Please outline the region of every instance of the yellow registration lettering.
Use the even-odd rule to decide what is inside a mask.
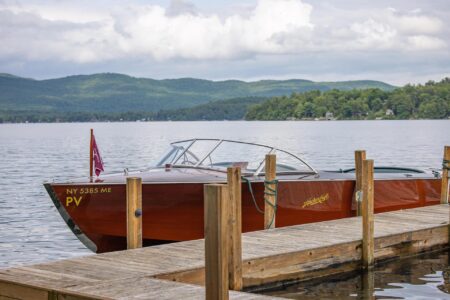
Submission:
[[[70,189],[66,189],[66,194],[72,194],[70,195],[75,194],[77,193],[77,188],[72,188]]]
[[[67,206],[71,205],[69,204],[73,202],[73,197],[66,197],[66,206]]]
[[[74,197],[76,196],[72,197],[66,197],[66,207],[70,206],[71,204],[75,203],[75,207],[76,206],[78,207],[81,202],[82,198],[82,196],[78,197]]]
[[[74,203],[75,201],[76,206],[80,206],[79,205],[82,199],[82,196],[80,196],[77,200],[77,197],[73,197],[74,199]]]

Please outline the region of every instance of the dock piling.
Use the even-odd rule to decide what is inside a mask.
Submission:
[[[444,147],[443,168],[442,174],[441,195],[441,204],[448,204],[449,188],[449,181],[450,159],[450,146],[446,146]]]
[[[230,203],[229,224],[230,228],[229,232],[230,236],[229,269],[229,288],[232,290],[242,290],[243,285],[242,278],[242,243],[241,239],[242,231],[242,218],[241,199],[242,195],[241,186],[241,167],[229,167],[227,170],[227,180],[229,192]]]
[[[355,153],[355,175],[356,181],[355,179],[354,199],[356,206],[356,214],[357,216],[361,216],[361,208],[362,210],[361,203],[361,198],[360,198],[362,186],[362,164],[364,159],[365,161],[366,157],[366,151],[364,150],[356,150]]]
[[[133,249],[142,247],[142,179],[137,177],[128,177],[126,183],[126,188],[127,216],[127,249]]]
[[[228,243],[229,237],[228,233],[229,213],[229,191],[227,185],[219,184],[206,184],[204,187],[204,195],[205,247],[205,290],[207,300],[223,300],[228,299],[229,294],[228,287],[229,289],[228,259],[229,247]]]
[[[265,198],[264,205],[264,228],[267,229],[275,228],[276,208],[277,202],[276,204],[277,199],[274,192],[276,189],[276,184],[272,182],[274,182],[276,178],[276,154],[267,154],[265,157],[265,183],[264,200]]]
[[[362,166],[362,212],[363,234],[362,252],[363,268],[366,269],[373,267],[374,261],[374,179],[373,175],[374,171],[374,160],[364,160]]]

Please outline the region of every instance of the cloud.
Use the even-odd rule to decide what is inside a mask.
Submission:
[[[336,64],[334,60],[345,58],[346,65],[350,66],[351,60],[362,55],[370,60],[385,61],[394,55],[398,61],[389,60],[390,63],[407,64],[412,60],[427,60],[427,69],[432,67],[429,56],[448,62],[449,31],[448,16],[444,9],[433,10],[429,7],[417,8],[404,1],[401,7],[389,8],[387,1],[377,6],[373,3],[358,6],[359,1],[347,0],[340,4],[340,8],[332,7],[328,1],[288,0],[257,0],[251,3],[226,4],[230,9],[204,11],[187,0],[174,0],[166,7],[136,0],[125,3],[115,0],[79,1],[59,0],[0,0],[0,69],[7,70],[25,70],[47,68],[54,70],[64,68],[80,72],[116,70],[157,77],[161,74],[174,74],[169,77],[202,75],[212,77],[210,68],[222,71],[215,77],[254,77],[285,74],[302,74],[316,70],[335,74],[331,68],[344,65]],[[227,69],[231,65],[237,73],[233,76]],[[249,66],[248,72],[238,66]],[[353,65],[354,72],[363,72]],[[435,69],[432,74],[440,72]]]
[[[216,14],[207,14],[195,13],[195,7],[184,1],[175,1],[168,9],[155,5],[134,5],[121,9],[112,9],[108,18],[87,22],[75,22],[72,18],[64,20],[43,17],[50,14],[40,7],[1,7],[0,12],[0,27],[9,29],[0,31],[0,38],[8,43],[8,51],[0,51],[0,55],[20,54],[29,59],[46,59],[50,57],[82,63],[119,58],[130,55],[140,55],[159,60],[165,60],[174,58],[191,59],[233,58],[253,54],[284,53],[298,46],[290,43],[287,37],[307,31],[313,27],[309,20],[312,7],[299,0],[260,0],[248,16],[236,14],[223,18]]]
[[[197,9],[194,4],[191,3],[184,0],[172,0],[170,4],[166,14],[169,16],[175,16],[184,14],[188,14],[197,15],[198,10]]]
[[[442,40],[438,38],[430,36],[422,35],[416,35],[408,37],[408,41],[412,48],[418,50],[429,50],[442,49],[447,47],[446,43]]]
[[[361,51],[394,50],[405,52],[414,51],[422,51],[441,50],[447,47],[443,23],[440,19],[433,17],[421,14],[421,10],[416,9],[412,11],[403,13],[391,8],[365,15],[366,20],[353,22],[347,27],[342,25],[333,30],[329,31],[330,36],[324,38],[329,40],[328,46],[336,50],[349,51],[353,51],[357,50]]]

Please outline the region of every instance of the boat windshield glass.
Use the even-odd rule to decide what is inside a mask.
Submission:
[[[176,166],[186,166],[222,170],[232,166],[239,166],[244,174],[252,173],[256,175],[264,173],[264,162],[266,154],[276,154],[277,158],[277,173],[318,173],[303,160],[296,156],[283,150],[264,145],[227,140],[205,139],[195,139],[186,141],[176,142],[172,143],[168,151],[158,162],[157,167],[163,167],[167,165]]]

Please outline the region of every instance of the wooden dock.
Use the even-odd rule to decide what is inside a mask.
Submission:
[[[205,298],[205,292],[203,287],[205,258],[204,250],[205,240],[191,241],[88,256],[22,267],[0,270],[0,299],[177,299],[181,297],[188,299]],[[242,270],[244,287],[249,288],[286,281],[303,280],[361,269],[361,259],[362,231],[361,216],[344,219],[280,228],[242,234]],[[375,235],[374,252],[376,262],[415,254],[428,250],[447,247],[449,242],[449,205],[443,204],[392,212],[376,214],[374,220]],[[230,299],[269,299],[259,295],[237,292],[230,292]]]

